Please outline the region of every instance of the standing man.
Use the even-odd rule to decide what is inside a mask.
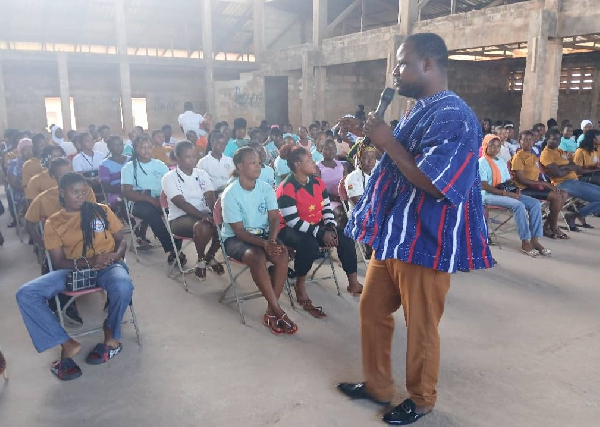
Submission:
[[[431,411],[435,405],[440,356],[439,324],[444,308],[445,297],[450,285],[450,273],[492,267],[493,261],[487,243],[487,229],[484,217],[478,168],[478,153],[482,138],[481,128],[475,115],[462,99],[448,89],[447,75],[448,53],[444,41],[436,34],[425,33],[409,36],[397,51],[397,64],[393,72],[398,93],[403,96],[417,99],[416,105],[394,131],[382,120],[370,113],[365,130],[373,145],[385,153],[367,184],[365,192],[354,209],[346,230],[347,234],[373,248],[374,256],[369,264],[360,304],[360,316],[364,383],[338,383],[338,390],[353,399],[367,399],[379,404],[389,404],[395,393],[390,356],[394,323],[393,314],[402,304],[407,328],[406,385],[410,397],[384,415],[382,420],[389,424],[402,425],[411,424]]]
[[[206,131],[201,129],[201,125],[204,121],[204,117],[200,114],[193,112],[193,103],[187,100],[184,104],[184,112],[178,116],[178,122],[183,133],[187,134],[188,131],[193,130],[199,138],[201,136],[206,136]]]

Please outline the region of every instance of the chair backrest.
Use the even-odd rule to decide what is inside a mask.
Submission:
[[[213,211],[213,218],[214,224],[220,227],[223,223],[222,204],[220,196],[216,201]]]
[[[168,202],[166,194],[165,195],[164,191],[161,191],[159,201],[160,199],[160,204],[163,209],[167,209],[168,205]]]

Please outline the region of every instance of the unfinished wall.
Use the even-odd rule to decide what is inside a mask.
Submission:
[[[518,125],[521,108],[521,92],[510,92],[508,88],[509,74],[511,70],[516,69],[522,70],[525,62],[518,60],[499,60],[495,61],[472,62],[468,61],[450,61],[448,79],[449,77],[449,88],[462,97],[473,110],[480,120],[486,117],[490,117],[493,121],[500,120],[509,120]]]
[[[264,77],[258,73],[242,73],[239,80],[223,81],[219,81],[215,82],[215,87],[216,107],[215,116],[217,120],[221,121],[225,120],[232,126],[234,118],[241,117],[246,119],[249,127],[258,126],[265,116],[264,99]]]
[[[267,3],[265,6],[265,41],[267,50],[272,49],[278,49],[303,44],[309,42],[312,38],[312,19],[301,19],[294,13],[287,12],[278,8],[272,7]]]

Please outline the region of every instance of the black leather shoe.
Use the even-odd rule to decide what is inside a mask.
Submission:
[[[388,424],[395,425],[408,425],[413,423],[429,413],[429,412],[421,414],[416,413],[416,405],[411,399],[407,399],[396,407],[383,415],[382,420]]]
[[[373,396],[366,390],[366,386],[364,382],[360,383],[339,383],[336,387],[344,394],[350,398],[354,400],[364,399],[369,400],[377,404],[384,405],[388,405],[391,401],[381,401]]]

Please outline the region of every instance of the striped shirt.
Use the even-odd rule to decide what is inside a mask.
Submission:
[[[292,173],[280,184],[276,192],[278,204],[280,211],[280,228],[287,226],[295,230],[313,235],[315,237],[324,230],[324,225],[330,224],[335,227],[336,225],[328,194],[324,182],[318,177],[314,176],[310,176],[307,184],[303,185],[296,180]]]
[[[487,243],[487,226],[484,218],[480,180],[478,174],[478,153],[482,138],[481,128],[472,110],[454,92],[444,91],[427,98],[419,100],[408,116],[395,129],[394,136],[413,156],[418,167],[445,197],[440,200],[417,188],[406,179],[386,152],[373,172],[363,195],[353,211],[345,231],[350,237],[373,247],[377,260],[395,259],[445,272],[466,271],[492,267],[493,261]]]

